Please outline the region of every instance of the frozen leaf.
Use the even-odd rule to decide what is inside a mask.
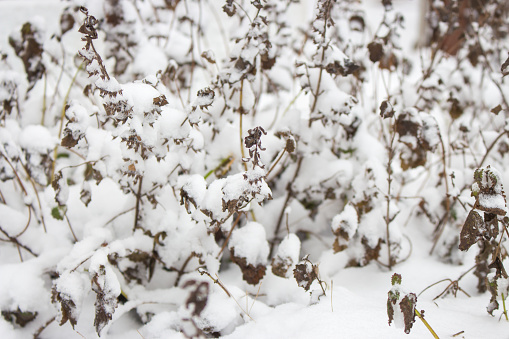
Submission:
[[[230,17],[232,17],[236,12],[236,7],[234,3],[233,5],[233,0],[227,0],[225,5],[222,7],[224,12]]]
[[[53,208],[52,207],[51,213],[52,217],[56,219],[57,220],[63,220],[64,217],[67,210],[67,208],[64,204],[63,206],[57,206]]]
[[[245,257],[240,257],[235,255],[235,249],[231,247],[230,253],[231,251],[231,258],[232,262],[233,262],[239,266],[242,272],[243,280],[252,285],[258,284],[260,280],[264,277],[266,270],[266,266],[261,264],[254,265],[250,263],[248,263]]]
[[[490,269],[494,269],[496,270],[495,277],[498,278],[502,277],[506,279],[508,278],[508,276],[503,264],[502,261],[498,255],[493,262],[487,267]]]
[[[80,193],[80,199],[83,203],[84,205],[88,207],[88,204],[91,202],[92,198],[92,194],[90,186],[91,185],[87,182],[89,181],[84,181],[83,184],[82,189]]]
[[[20,35],[11,35],[9,38],[9,43],[13,48],[17,56],[22,59],[30,86],[31,89],[37,80],[41,79],[46,69],[46,68],[42,60],[43,46],[41,39],[41,33],[36,25],[30,22],[26,22],[21,28]]]
[[[117,299],[120,294],[120,289],[119,284],[114,272],[108,266],[108,268],[103,265],[99,265],[98,269],[93,274],[91,283],[92,285],[92,289],[96,294],[94,325],[97,333],[100,337],[101,332],[111,319],[117,305]]]
[[[209,63],[214,64],[216,63],[215,55],[214,55],[213,51],[209,50],[208,51],[204,51],[201,55],[201,57],[208,61]]]
[[[467,217],[460,234],[460,240],[459,249],[463,251],[467,250],[480,239],[480,229],[483,225],[484,221],[477,211],[471,210]]]
[[[18,309],[14,311],[6,311],[2,310],[1,313],[2,317],[7,321],[14,324],[15,323],[21,327],[25,327],[25,326],[36,318],[38,314],[38,312],[25,311],[21,311],[18,306]]]
[[[365,23],[364,18],[360,15],[352,15],[349,20],[349,24],[350,30],[354,31],[363,32],[365,28]]]
[[[504,77],[509,74],[509,68],[508,70],[509,64],[509,55],[508,57],[504,62],[501,67],[501,70],[502,74]]]
[[[59,171],[55,173],[54,179],[52,182],[52,186],[55,191],[56,195],[55,196],[55,200],[58,204],[60,206],[65,206],[69,197],[69,187],[68,187],[66,178],[63,174],[62,171]]]
[[[386,118],[390,118],[394,116],[394,109],[393,107],[388,100],[385,100],[381,103],[380,108],[380,116],[385,119]]]
[[[301,244],[299,239],[296,235],[292,233],[283,239],[279,246],[275,256],[272,260],[272,270],[273,274],[284,278],[288,277],[291,272],[290,270],[293,265],[298,262]]]
[[[207,305],[209,290],[209,286],[208,282],[200,282],[193,280],[186,282],[183,287],[185,288],[192,287],[196,286],[190,293],[188,298],[186,302],[186,307],[190,309],[190,305],[194,305],[192,313],[195,316],[199,316]]]
[[[58,279],[54,282],[52,290],[52,295],[51,297],[52,303],[59,303],[59,310],[57,319],[62,327],[68,320],[71,325],[74,328],[77,323],[81,308],[83,297],[86,292],[79,272],[74,271],[67,271],[62,273]]]
[[[500,173],[495,169],[489,166],[477,169],[474,173],[474,183],[472,186],[472,194],[476,200],[474,206],[474,208],[487,212],[496,214],[502,216],[506,214],[506,203]]]
[[[374,42],[369,43],[368,45],[369,57],[372,62],[376,62],[381,60],[384,54],[383,51],[383,46],[381,43],[373,41]]]
[[[60,25],[61,33],[62,35],[69,31],[74,27],[75,21],[75,20],[72,14],[66,11],[65,13],[64,11],[60,17]]]
[[[168,105],[168,103],[167,99],[165,95],[161,95],[157,97],[154,97],[153,100],[153,104],[160,107],[167,105]]]
[[[494,115],[498,115],[502,109],[501,105],[500,104],[490,110],[490,112],[496,114]]]
[[[304,260],[304,262],[297,265],[293,272],[294,272],[294,276],[299,286],[303,288],[306,292],[310,289],[311,285],[315,279],[318,279],[318,267],[307,260]]]
[[[409,293],[403,298],[399,304],[401,311],[403,314],[405,329],[404,328],[405,333],[409,334],[415,320],[416,315],[415,314],[415,308],[417,300],[417,296],[413,293]]]
[[[255,222],[250,222],[243,227],[234,231],[232,234],[229,244],[232,261],[238,265],[241,269],[243,274],[243,279],[250,284],[256,285],[261,280],[265,274],[267,257],[269,253],[269,248],[264,227],[260,224]]]

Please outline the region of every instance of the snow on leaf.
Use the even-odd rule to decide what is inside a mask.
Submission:
[[[190,309],[190,305],[194,305],[192,313],[195,316],[200,316],[207,304],[209,292],[209,282],[200,282],[193,280],[191,280],[186,282],[183,286],[184,288],[195,287],[190,293],[188,298],[186,302],[186,307]]]
[[[121,292],[119,283],[114,272],[112,271],[111,267],[100,264],[96,266],[94,260],[96,258],[92,258],[92,262],[89,269],[92,276],[91,280],[92,290],[96,293],[94,325],[97,333],[100,337],[101,332],[112,318],[114,312],[118,302],[117,299]]]
[[[274,275],[285,278],[290,276],[291,270],[290,270],[298,261],[300,250],[301,243],[299,239],[296,235],[292,233],[283,239],[279,246],[275,256],[272,260],[272,271]]]
[[[480,210],[502,216],[506,214],[506,207],[505,194],[503,188],[501,176],[497,170],[489,166],[477,169],[474,173],[474,177],[475,185],[472,190],[476,199],[474,207]]]
[[[403,314],[405,328],[404,329],[405,333],[409,334],[415,320],[416,315],[415,312],[415,308],[417,300],[417,296],[413,293],[409,293],[401,300],[399,304],[401,311]]]

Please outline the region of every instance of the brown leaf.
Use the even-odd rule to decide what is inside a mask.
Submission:
[[[61,311],[62,318],[59,325],[61,326],[69,321],[74,330],[74,326],[77,324],[76,311],[76,305],[74,301],[66,294],[62,294],[53,287],[52,292],[52,302],[55,303],[57,302],[60,303]]]
[[[488,268],[493,269],[493,268],[497,270],[496,271],[495,277],[504,277],[506,280],[508,277],[507,273],[499,256],[497,256],[493,262],[488,266]]]
[[[25,327],[25,326],[36,318],[38,314],[38,312],[23,311],[22,312],[18,306],[18,309],[14,311],[2,311],[1,314],[4,319],[9,322],[14,324],[15,323],[21,327]]]
[[[94,274],[91,282],[92,286],[92,290],[96,293],[95,312],[94,324],[98,336],[100,336],[101,332],[111,319],[118,302],[118,296],[113,291],[108,280],[106,278],[106,269],[104,265],[100,265],[98,271]]]
[[[390,118],[394,116],[394,109],[393,107],[388,100],[383,100],[380,106],[380,116],[385,119],[388,118]]]
[[[480,216],[478,212],[472,209],[468,215],[460,234],[460,240],[459,249],[463,251],[467,250],[480,239],[480,233],[479,229],[482,227],[484,222],[482,217]]]
[[[498,115],[502,109],[501,105],[500,104],[498,105],[492,109],[491,110],[490,112],[495,113],[493,114]]]
[[[417,300],[417,296],[413,293],[409,293],[403,298],[399,304],[403,315],[405,327],[404,333],[409,334],[415,320],[415,307]]]
[[[369,56],[370,60],[374,63],[378,61],[380,61],[384,54],[383,50],[383,46],[381,43],[373,41],[374,42],[369,43],[367,46],[369,52]]]
[[[309,290],[313,281],[318,278],[317,267],[306,260],[304,263],[298,264],[294,270],[294,276],[300,287],[304,288],[305,292]]]
[[[186,302],[187,309],[193,303],[194,307],[192,314],[196,316],[199,316],[206,306],[208,300],[209,290],[209,286],[208,282],[198,282],[194,280],[185,282],[184,288],[192,286],[196,286],[195,290],[192,290]]]
[[[240,257],[236,256],[234,252],[234,248],[231,248],[231,260],[240,267],[243,275],[243,279],[249,284],[254,285],[258,284],[260,280],[264,277],[266,270],[266,266],[259,264],[255,266],[251,263],[247,263],[246,257]]]
[[[501,71],[504,77],[509,74],[509,68],[508,70],[509,64],[509,54],[508,52],[508,57],[504,62],[501,67]]]
[[[160,96],[153,98],[153,104],[160,107],[167,105],[168,103],[167,99],[165,95],[160,95]]]

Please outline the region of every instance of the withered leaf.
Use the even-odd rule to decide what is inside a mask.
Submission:
[[[393,107],[388,100],[383,100],[380,106],[380,116],[385,119],[388,118],[390,118],[394,116],[394,109]]]
[[[98,271],[93,275],[91,283],[92,289],[96,294],[95,311],[94,326],[99,337],[101,332],[112,318],[112,316],[118,303],[118,296],[110,285],[110,281],[106,277],[106,268],[104,265],[100,265]]]
[[[208,61],[209,63],[214,64],[216,63],[215,57],[212,51],[204,51],[201,55],[201,57]]]
[[[22,59],[27,77],[30,84],[30,89],[32,88],[37,80],[41,79],[46,70],[44,65],[42,56],[43,52],[43,45],[38,39],[39,33],[36,26],[31,24],[29,21],[23,24],[20,32],[21,34],[21,39],[15,36],[9,36],[9,43],[14,50],[17,56]]]
[[[498,115],[502,109],[501,105],[500,104],[490,110],[490,112],[496,114],[494,115]]]
[[[504,277],[506,280],[508,277],[507,273],[499,256],[497,256],[493,262],[489,265],[488,264],[488,268],[493,269],[493,268],[496,269],[495,277],[499,278],[500,277]]]
[[[230,252],[231,252],[231,260],[240,267],[243,275],[243,279],[249,284],[254,285],[258,284],[260,280],[264,277],[266,270],[266,266],[260,264],[256,265],[256,266],[252,264],[247,262],[246,258],[242,257],[235,256],[234,249],[233,247]]]
[[[153,98],[153,104],[161,107],[167,105],[168,103],[167,99],[165,95],[160,95],[160,96]]]
[[[225,5],[222,7],[224,12],[230,17],[232,17],[236,12],[236,7],[233,3],[233,0],[227,0]]]
[[[294,270],[294,276],[300,287],[304,288],[305,292],[309,290],[313,281],[318,278],[316,266],[311,264],[308,262],[303,262],[305,263],[298,264]]]
[[[87,208],[92,199],[91,191],[89,186],[85,187],[85,185],[84,185],[80,193],[80,199]]]
[[[480,233],[479,228],[483,226],[484,221],[482,217],[480,216],[478,212],[472,209],[468,215],[460,234],[460,240],[459,249],[463,251],[467,250],[480,239]]]
[[[504,62],[501,67],[501,71],[504,77],[509,74],[509,68],[508,70],[509,64],[509,54],[508,52],[508,57]]]
[[[209,290],[209,286],[208,282],[199,282],[193,280],[185,282],[184,288],[196,285],[196,289],[192,290],[186,302],[187,309],[191,304],[195,306],[194,307],[192,314],[196,316],[199,316],[206,306],[208,299]]]
[[[406,334],[409,334],[415,320],[415,308],[417,300],[417,296],[413,293],[409,293],[403,298],[399,304],[401,310],[403,314],[405,329],[404,330]]]
[[[7,321],[11,323],[15,323],[21,327],[25,327],[25,326],[36,318],[38,314],[38,312],[23,311],[22,312],[18,306],[18,309],[14,311],[2,311],[1,313],[3,318]]]
[[[350,17],[349,22],[350,30],[354,31],[363,32],[365,28],[365,22],[363,17],[359,15],[352,15],[354,16]]]
[[[53,287],[52,292],[52,302],[55,303],[57,302],[60,303],[61,311],[62,318],[59,325],[61,326],[69,321],[74,330],[74,326],[77,324],[76,311],[76,304],[68,295],[62,294],[58,291],[57,291],[56,287]]]
[[[383,46],[381,43],[373,41],[367,45],[369,53],[369,57],[372,62],[374,63],[378,61],[380,61],[384,54],[383,50]]]
[[[60,26],[62,35],[69,31],[74,27],[75,21],[73,15],[68,12],[65,12],[61,15],[60,20]]]

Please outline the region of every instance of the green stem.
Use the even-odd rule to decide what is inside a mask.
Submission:
[[[439,339],[438,335],[435,332],[417,309],[415,309],[415,313],[427,328],[433,336],[435,339]]]
[[[503,293],[501,295],[502,297],[503,311],[504,309],[503,313],[506,319],[506,321],[509,321],[507,309],[506,310],[505,297]]]

